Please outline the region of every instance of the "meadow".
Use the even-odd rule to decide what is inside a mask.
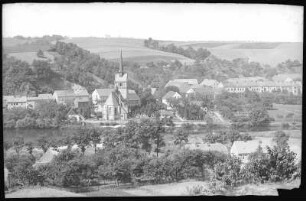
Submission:
[[[273,106],[274,110],[268,110],[269,116],[275,119],[275,122],[280,122],[284,123],[297,121],[295,122],[302,122],[302,105],[291,105],[277,104],[273,104]]]

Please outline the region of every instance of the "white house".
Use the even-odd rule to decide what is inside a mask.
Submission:
[[[222,83],[220,83],[216,80],[212,79],[204,79],[200,84],[200,85],[209,87],[214,88],[221,88],[223,87]]]
[[[266,147],[268,146],[272,148],[275,144],[273,141],[265,141],[255,140],[251,140],[249,141],[235,141],[232,146],[230,152],[231,155],[236,156],[241,159],[243,163],[247,163],[248,162],[248,158],[250,154],[256,152],[256,151],[260,145],[262,148],[264,153],[267,153],[267,151]]]
[[[16,97],[11,97],[7,99],[6,100],[6,104],[8,109],[17,108],[27,108],[27,97],[25,96],[14,96]]]
[[[172,109],[170,105],[169,104],[168,99],[173,98],[178,99],[183,97],[179,94],[179,93],[171,91],[170,90],[167,94],[162,97],[162,103],[163,103],[168,107],[166,108],[170,110]]]

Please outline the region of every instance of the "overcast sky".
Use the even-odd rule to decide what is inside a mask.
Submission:
[[[231,41],[269,41],[292,42],[303,42],[303,7],[299,6],[271,5],[213,4],[153,4],[127,3],[123,4],[115,3],[92,3],[90,4],[11,4],[3,5],[3,37],[11,37],[16,35],[31,36],[39,36],[57,34],[72,37],[85,37],[90,36],[103,37],[107,34],[116,37],[151,38],[162,40],[195,40],[208,41],[212,40]]]

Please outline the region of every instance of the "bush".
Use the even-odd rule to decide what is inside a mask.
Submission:
[[[294,113],[288,113],[286,116],[286,118],[292,118],[294,115]]]
[[[282,128],[287,129],[290,127],[289,123],[282,123]]]
[[[4,128],[15,128],[16,124],[16,121],[14,119],[10,119],[12,120],[4,121]]]

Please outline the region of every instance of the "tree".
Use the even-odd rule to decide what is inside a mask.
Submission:
[[[90,137],[95,149],[95,154],[96,152],[97,143],[98,145],[101,141],[101,134],[97,131],[99,130],[93,129],[92,130],[90,134]]]
[[[43,52],[40,48],[37,53],[37,56],[41,58],[45,58],[45,57]]]
[[[270,121],[270,119],[268,113],[266,109],[262,107],[256,107],[252,109],[251,110],[249,115],[250,121],[250,125],[253,127],[264,127],[269,125]]]
[[[75,144],[77,144],[79,148],[80,148],[83,155],[84,155],[85,152],[87,147],[90,145],[91,137],[90,132],[91,132],[89,128],[87,128],[79,127],[74,134],[73,138],[72,138]]]
[[[44,152],[45,154],[51,145],[50,137],[49,137],[46,135],[42,136],[41,135],[38,139],[38,146],[41,147]]]
[[[34,147],[32,142],[27,142],[25,145],[27,150],[32,157],[33,155],[33,151]]]
[[[174,142],[175,145],[178,145],[178,143],[181,147],[182,143],[182,142],[187,143],[188,143],[188,137],[189,133],[182,129],[179,129],[177,133],[176,134]]]
[[[284,131],[276,131],[274,134],[273,141],[275,141],[278,147],[284,147],[288,146],[288,144],[289,136],[287,135],[286,134]]]
[[[12,143],[15,150],[18,156],[19,156],[19,154],[24,145],[24,138],[22,136],[18,136],[14,138],[13,139],[13,143]]]

